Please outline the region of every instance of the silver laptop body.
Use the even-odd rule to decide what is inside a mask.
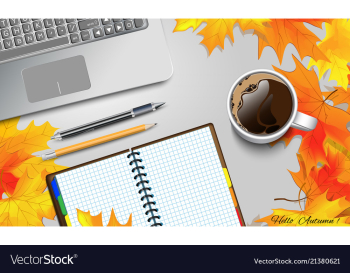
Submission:
[[[38,52],[36,55],[14,60],[0,62],[0,120],[6,119],[85,100],[137,87],[167,80],[171,77],[173,69],[162,26],[161,21],[157,19],[147,19],[148,25],[145,29],[113,37],[66,48],[57,47],[57,50],[48,52]]]

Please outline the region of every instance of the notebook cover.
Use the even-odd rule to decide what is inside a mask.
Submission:
[[[206,124],[201,126],[185,131],[163,138],[131,148],[132,151],[143,147],[148,146],[161,141],[169,139],[194,131],[207,127],[209,127],[213,138],[220,161],[226,177],[227,181],[230,186],[229,189],[240,221],[242,226],[245,226],[245,224],[240,207],[233,188],[231,181],[223,155],[213,124]],[[123,151],[99,158],[95,160],[84,163],[61,171],[47,175],[46,180],[53,204],[56,212],[59,223],[62,226],[67,226],[67,223],[65,217],[62,213],[58,202],[56,199],[51,183],[54,177],[59,174],[87,165],[115,156],[128,152],[130,150],[123,150]]]

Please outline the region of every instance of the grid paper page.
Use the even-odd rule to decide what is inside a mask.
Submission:
[[[103,225],[107,226],[111,213],[111,209],[113,208],[118,221],[122,224],[126,224],[132,212],[132,226],[150,226],[145,215],[145,211],[139,198],[129,163],[131,159],[127,159],[128,152],[120,155],[97,162],[57,175],[56,177],[72,226],[80,226],[77,217],[77,208],[86,212],[89,210],[92,216],[98,215],[102,210]]]
[[[156,208],[160,210],[157,214],[161,216],[160,222],[165,226],[241,226],[229,190],[224,174],[209,127],[201,129],[141,148],[136,151],[141,153],[139,157],[143,159],[144,170],[152,188],[152,193],[156,202]]]

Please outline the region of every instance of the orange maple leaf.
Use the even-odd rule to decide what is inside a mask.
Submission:
[[[300,171],[296,173],[289,171],[298,187],[305,193],[307,201],[306,200],[306,205],[308,205],[314,201],[319,195],[327,191],[327,199],[331,201],[344,197],[350,201],[350,179],[347,181],[339,181],[338,179],[340,175],[349,169],[349,161],[350,153],[332,141],[328,141],[327,158],[328,165],[323,165],[321,168],[313,167],[310,172],[306,171],[304,159],[301,155],[297,155],[300,167]]]
[[[217,45],[224,50],[224,40],[227,35],[234,43],[233,29],[234,25],[238,23],[243,32],[250,29],[254,30],[253,34],[257,35],[259,39],[258,54],[260,59],[264,47],[271,46],[275,51],[281,64],[286,46],[290,43],[294,45],[303,59],[306,56],[310,56],[315,60],[322,60],[329,61],[325,54],[316,45],[320,40],[316,35],[305,27],[304,22],[322,29],[322,22],[332,23],[333,19],[248,19],[176,19],[177,23],[173,32],[183,31],[193,27],[193,32],[203,23],[208,24],[197,34],[205,36],[201,43],[207,47],[210,55]]]
[[[20,150],[12,153],[8,152],[8,148],[9,144],[8,142],[5,142],[1,148],[0,146],[0,169],[7,172],[10,172],[14,170],[18,167],[25,161],[30,158],[35,157],[24,152],[24,150]]]
[[[350,115],[346,112],[336,107],[329,105],[323,97],[319,84],[317,76],[314,70],[308,71],[293,55],[296,65],[296,69],[292,72],[286,72],[274,67],[275,70],[285,76],[293,85],[297,94],[298,100],[298,111],[305,113],[318,119],[318,124],[317,133],[313,132],[303,133],[304,138],[303,138],[301,146],[305,148],[300,150],[300,154],[304,157],[306,169],[308,171],[319,162],[325,162],[325,151],[323,146],[324,142],[329,138],[343,146],[348,150],[350,150],[350,133],[347,128],[347,125],[350,120]],[[300,134],[300,130],[290,130],[287,135],[283,136],[280,140],[284,140],[289,139],[288,143],[293,136]],[[312,144],[312,149],[307,149],[307,144]],[[320,133],[323,129],[324,133]],[[307,143],[303,144],[304,140]]]
[[[85,212],[78,209],[77,210],[77,216],[79,223],[83,226],[103,226],[102,219],[102,212],[95,216],[91,215],[90,211]],[[113,208],[112,208],[109,222],[107,226],[129,227],[133,226],[132,225],[132,214],[130,214],[129,218],[126,224],[120,224],[115,215]]]
[[[345,196],[346,199],[350,201],[350,180],[342,182],[338,181],[338,177],[344,172],[349,169],[348,162],[349,152],[345,151],[340,151],[335,147],[331,148],[331,145],[328,145],[327,159],[329,166],[325,165],[318,169],[314,168],[316,170],[310,173],[310,175],[316,182],[320,191],[322,192],[328,191],[327,195],[327,199],[331,201]]]
[[[130,214],[129,218],[126,224],[120,224],[115,215],[113,208],[112,209],[111,214],[109,222],[107,226],[111,226],[126,227],[131,227],[132,225],[132,214]]]
[[[299,190],[304,192],[306,196],[306,206],[307,206],[311,203],[322,193],[318,185],[315,180],[315,175],[310,175],[306,173],[306,170],[304,161],[301,155],[297,155],[300,167],[300,171],[296,173],[289,171],[292,176],[293,179],[296,184],[296,185],[301,189]],[[316,172],[315,168],[312,168],[312,169],[310,173]],[[301,200],[300,197],[299,200]]]
[[[302,59],[307,56],[311,56],[315,60],[324,60],[329,61],[325,54],[317,47],[317,44],[320,40],[314,33],[307,29],[304,23],[307,23],[319,28],[322,28],[322,22],[331,23],[334,19],[273,19],[269,22],[265,23],[266,27],[262,31],[261,35],[258,35],[259,39],[259,51],[258,55],[260,60],[263,49],[268,46],[272,47],[275,51],[278,57],[280,64],[282,64],[283,57],[286,46],[290,43],[294,45]]]
[[[350,88],[345,89],[341,87],[334,87],[335,89],[334,91],[326,92],[322,92],[323,95],[327,101],[331,101],[333,102],[333,106],[340,108],[340,107],[341,104],[347,104],[342,106],[341,109],[345,110],[346,112],[350,114],[350,109],[349,105],[350,101]],[[344,108],[344,106],[346,106],[346,110]]]

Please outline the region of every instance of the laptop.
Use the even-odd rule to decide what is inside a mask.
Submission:
[[[85,100],[137,87],[167,80],[171,77],[173,69],[160,19],[105,19],[0,19],[0,120],[6,119]]]

